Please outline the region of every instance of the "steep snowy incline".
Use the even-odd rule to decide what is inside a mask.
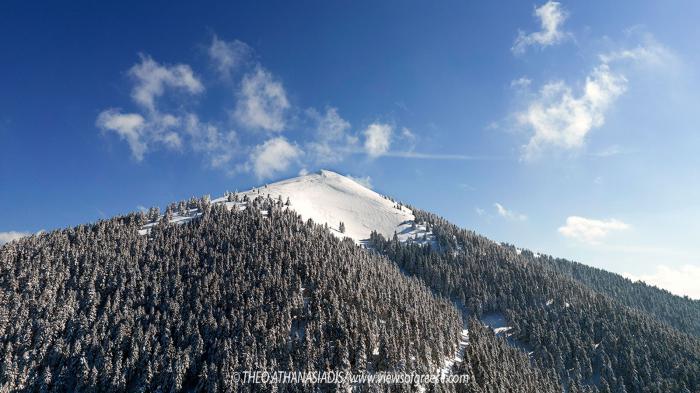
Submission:
[[[405,207],[397,207],[396,203],[348,178],[330,171],[324,170],[318,172],[270,184],[241,193],[251,198],[270,195],[274,200],[281,196],[283,201],[290,199],[292,209],[301,215],[304,220],[310,219],[319,224],[327,224],[333,233],[339,236],[347,236],[358,242],[368,238],[373,230],[389,238],[396,232],[402,237],[415,236],[423,229],[413,225],[414,216],[411,210]],[[345,226],[345,233],[340,233],[339,225],[342,221]],[[212,202],[225,201],[221,198]]]

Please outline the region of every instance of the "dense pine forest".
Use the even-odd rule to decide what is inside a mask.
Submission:
[[[402,371],[430,372],[453,354],[463,323],[457,310],[446,300],[436,297],[419,280],[407,278],[388,260],[365,252],[350,241],[340,241],[321,226],[303,222],[296,214],[270,202],[241,211],[229,211],[222,205],[210,205],[203,201],[200,218],[182,226],[162,221],[146,237],[137,233],[146,220],[145,214],[138,214],[43,234],[5,245],[0,251],[0,333],[3,352],[0,381],[3,391],[225,391],[268,390],[264,385],[236,385],[231,376],[235,370],[306,370]],[[286,385],[289,390],[310,390],[310,386]]]
[[[562,261],[556,269],[547,258],[541,262],[530,253],[521,256],[511,247],[505,247],[481,236],[459,228],[433,214],[414,209],[417,221],[428,223],[434,238],[431,245],[404,243],[373,234],[369,246],[394,261],[407,273],[420,278],[435,291],[463,304],[475,318],[479,318],[488,313],[503,313],[512,329],[510,340],[532,355],[532,361],[542,370],[552,370],[561,384],[570,387],[569,391],[632,392],[694,392],[700,390],[700,338],[671,326],[669,312],[653,317],[652,310],[665,308],[670,304],[689,304],[688,309],[694,310],[698,302],[673,297],[667,293],[619,279],[616,289],[609,274],[600,274],[603,278],[596,277],[593,269],[588,270],[587,281],[571,278],[576,267]],[[649,292],[644,295],[650,304],[635,307],[629,298],[635,289]],[[684,328],[697,324],[697,319],[691,321],[678,325]],[[596,280],[603,283],[596,285],[585,285]]]
[[[525,250],[521,254],[524,258],[528,258],[533,262],[545,265],[553,270],[569,276],[598,292],[608,295],[623,304],[641,311],[684,332],[700,337],[700,300],[695,300],[684,297],[675,296],[664,290],[649,286],[642,282],[631,282],[622,276],[579,263],[549,256],[540,256],[535,258],[533,253]]]
[[[700,340],[698,336],[698,303],[576,263],[519,251],[454,226],[438,216],[415,209],[416,220],[430,229],[430,237],[416,242],[386,239],[376,233],[361,247],[348,239],[340,240],[321,225],[304,220],[280,200],[259,197],[245,202],[246,209],[230,208],[205,198],[171,205],[161,217],[156,209],[26,238],[0,247],[0,342],[1,346],[0,391],[351,391],[520,392],[700,392]],[[469,334],[462,361],[452,365],[450,373],[470,376],[467,384],[305,385],[296,384],[246,385],[231,377],[238,371],[261,370],[435,373],[456,353],[461,331],[467,327]],[[502,315],[509,327],[498,334],[483,324],[489,315]],[[195,219],[181,224],[170,222],[174,212],[194,212]]]

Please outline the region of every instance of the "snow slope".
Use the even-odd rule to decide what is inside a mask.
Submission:
[[[392,238],[395,232],[401,242],[409,241],[422,245],[435,242],[432,232],[424,223],[417,223],[411,210],[345,176],[326,170],[322,170],[317,173],[305,175],[281,181],[235,194],[235,202],[230,202],[227,196],[211,200],[213,204],[224,204],[230,209],[234,208],[242,210],[247,207],[244,196],[251,200],[258,197],[276,199],[281,197],[283,202],[290,201],[289,208],[300,214],[304,220],[312,219],[317,224],[326,225],[333,234],[339,237],[349,237],[359,244],[370,237],[371,231],[376,231],[386,238]],[[170,223],[183,224],[202,215],[195,209],[189,209],[185,212],[174,211]],[[150,233],[150,228],[157,224],[156,220],[144,225],[138,232],[143,235]],[[344,223],[345,232],[340,231],[340,222]]]
[[[318,224],[326,224],[333,233],[341,237],[345,236],[353,239],[357,242],[369,238],[371,231],[375,230],[386,237],[392,237],[395,231],[405,237],[416,234],[421,228],[413,228],[414,215],[411,210],[405,207],[397,207],[396,203],[349,178],[327,170],[323,170],[319,172],[285,180],[241,193],[251,198],[259,195],[276,199],[281,196],[283,201],[290,199],[290,208],[300,214],[304,220],[311,219]],[[345,224],[345,234],[340,233],[339,229],[340,221]],[[224,201],[220,199],[212,202]]]
[[[257,197],[281,198],[285,202],[290,199],[289,208],[300,214],[304,220],[312,219],[317,224],[326,224],[331,232],[339,237],[348,237],[359,243],[368,238],[373,230],[390,239],[396,232],[400,241],[411,241],[422,244],[434,241],[432,233],[424,224],[415,223],[412,211],[349,178],[331,171],[322,170],[317,173],[305,175],[270,184],[242,192],[236,193],[238,202],[229,202],[226,196],[211,200],[212,204],[223,203],[229,208],[246,209],[246,202],[242,201],[245,195],[251,200]],[[193,208],[184,213],[175,212],[170,222],[182,224],[198,217],[200,213]],[[150,222],[140,230],[140,234],[147,234],[155,222]],[[340,227],[341,221],[345,226],[345,232],[341,234]]]

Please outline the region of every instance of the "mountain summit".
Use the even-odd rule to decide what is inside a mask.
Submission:
[[[388,238],[392,237],[395,232],[402,238],[417,234],[413,224],[415,218],[413,212],[409,209],[343,175],[327,170],[322,170],[318,172],[280,181],[241,193],[251,198],[258,195],[269,196],[274,199],[281,197],[283,201],[290,200],[290,208],[300,214],[304,220],[312,219],[316,223],[327,226],[335,235],[349,237],[358,242],[369,238],[372,230]],[[341,234],[340,223],[344,223],[345,231]],[[223,202],[226,198],[219,198],[212,202]]]

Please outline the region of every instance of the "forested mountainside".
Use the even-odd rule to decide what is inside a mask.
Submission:
[[[233,371],[256,370],[396,370],[431,372],[453,355],[464,322],[451,302],[434,296],[420,280],[407,277],[388,260],[364,251],[349,240],[340,241],[321,226],[302,221],[297,214],[271,202],[251,203],[243,212],[203,201],[200,205],[201,217],[179,226],[163,220],[144,237],[137,232],[146,221],[145,214],[136,214],[30,237],[0,247],[0,339],[2,351],[1,391],[271,391],[266,385],[236,385],[232,378]],[[311,391],[319,386],[284,385],[281,389],[292,391]],[[411,388],[392,384],[392,391]]]
[[[157,209],[25,238],[0,247],[0,391],[332,391],[336,389],[357,391],[514,392],[700,392],[700,340],[697,336],[697,303],[593,268],[516,249],[459,228],[437,216],[366,191],[340,175],[323,172],[236,195],[232,194],[214,201],[205,198],[172,204],[161,217]],[[351,386],[282,384],[274,385],[240,384],[233,373],[254,370],[283,371],[344,371],[377,374],[385,371],[432,374],[441,370],[470,377],[467,384],[355,384]],[[323,209],[323,224],[303,219],[283,196],[291,187],[308,211]],[[403,232],[388,239],[374,231],[366,242],[356,238],[365,224],[370,226],[377,215],[384,233],[392,226]],[[334,219],[336,212],[343,210],[354,238],[341,240],[345,223]],[[336,204],[366,198],[364,210]],[[508,324],[497,328],[488,321],[495,316]],[[465,326],[468,330],[468,343],[460,342]],[[274,191],[277,198],[263,197],[265,189]],[[450,365],[456,354],[464,360]]]
[[[527,250],[522,250],[521,256],[530,260],[534,263],[542,264],[558,272],[569,276],[598,292],[608,295],[623,304],[639,310],[682,331],[700,337],[700,300],[695,300],[685,297],[674,296],[667,291],[650,286],[642,282],[632,282],[622,276],[576,262],[544,255],[535,257],[533,253]]]
[[[464,304],[476,318],[491,312],[504,313],[511,327],[510,338],[532,353],[534,363],[540,368],[553,370],[562,384],[576,391],[581,389],[605,392],[694,392],[700,390],[700,339],[682,332],[645,313],[627,307],[620,302],[544,265],[519,256],[511,250],[474,233],[459,228],[433,214],[414,209],[416,221],[428,223],[434,237],[432,246],[404,243],[373,234],[369,246],[394,261],[407,273],[420,278],[437,292]]]
[[[333,391],[336,386],[283,384],[275,386],[238,384],[232,377],[233,372],[251,370],[349,370],[356,373],[390,371],[434,373],[454,354],[457,339],[466,319],[451,302],[437,296],[419,279],[406,277],[393,262],[330,234],[326,227],[303,221],[279,201],[257,198],[242,211],[204,200],[195,201],[198,218],[181,225],[170,222],[171,214],[165,213],[144,237],[138,231],[157,214],[154,210],[26,238],[0,247],[0,330],[2,341],[1,390],[11,391]],[[437,392],[562,392],[556,373],[533,365],[525,353],[512,347],[473,319],[463,361],[452,366],[452,373],[469,376],[468,384],[427,385],[422,388]],[[353,385],[353,391],[417,391],[417,385]]]
[[[540,369],[531,363],[526,353],[512,347],[501,338],[495,336],[492,330],[484,326],[476,318],[469,318],[469,336],[470,344],[466,347],[465,360],[455,368],[455,374],[466,374],[470,376],[467,386],[459,386],[457,391],[461,393],[484,392],[516,392],[547,393],[562,392],[562,386],[557,382],[558,378],[552,371]]]

